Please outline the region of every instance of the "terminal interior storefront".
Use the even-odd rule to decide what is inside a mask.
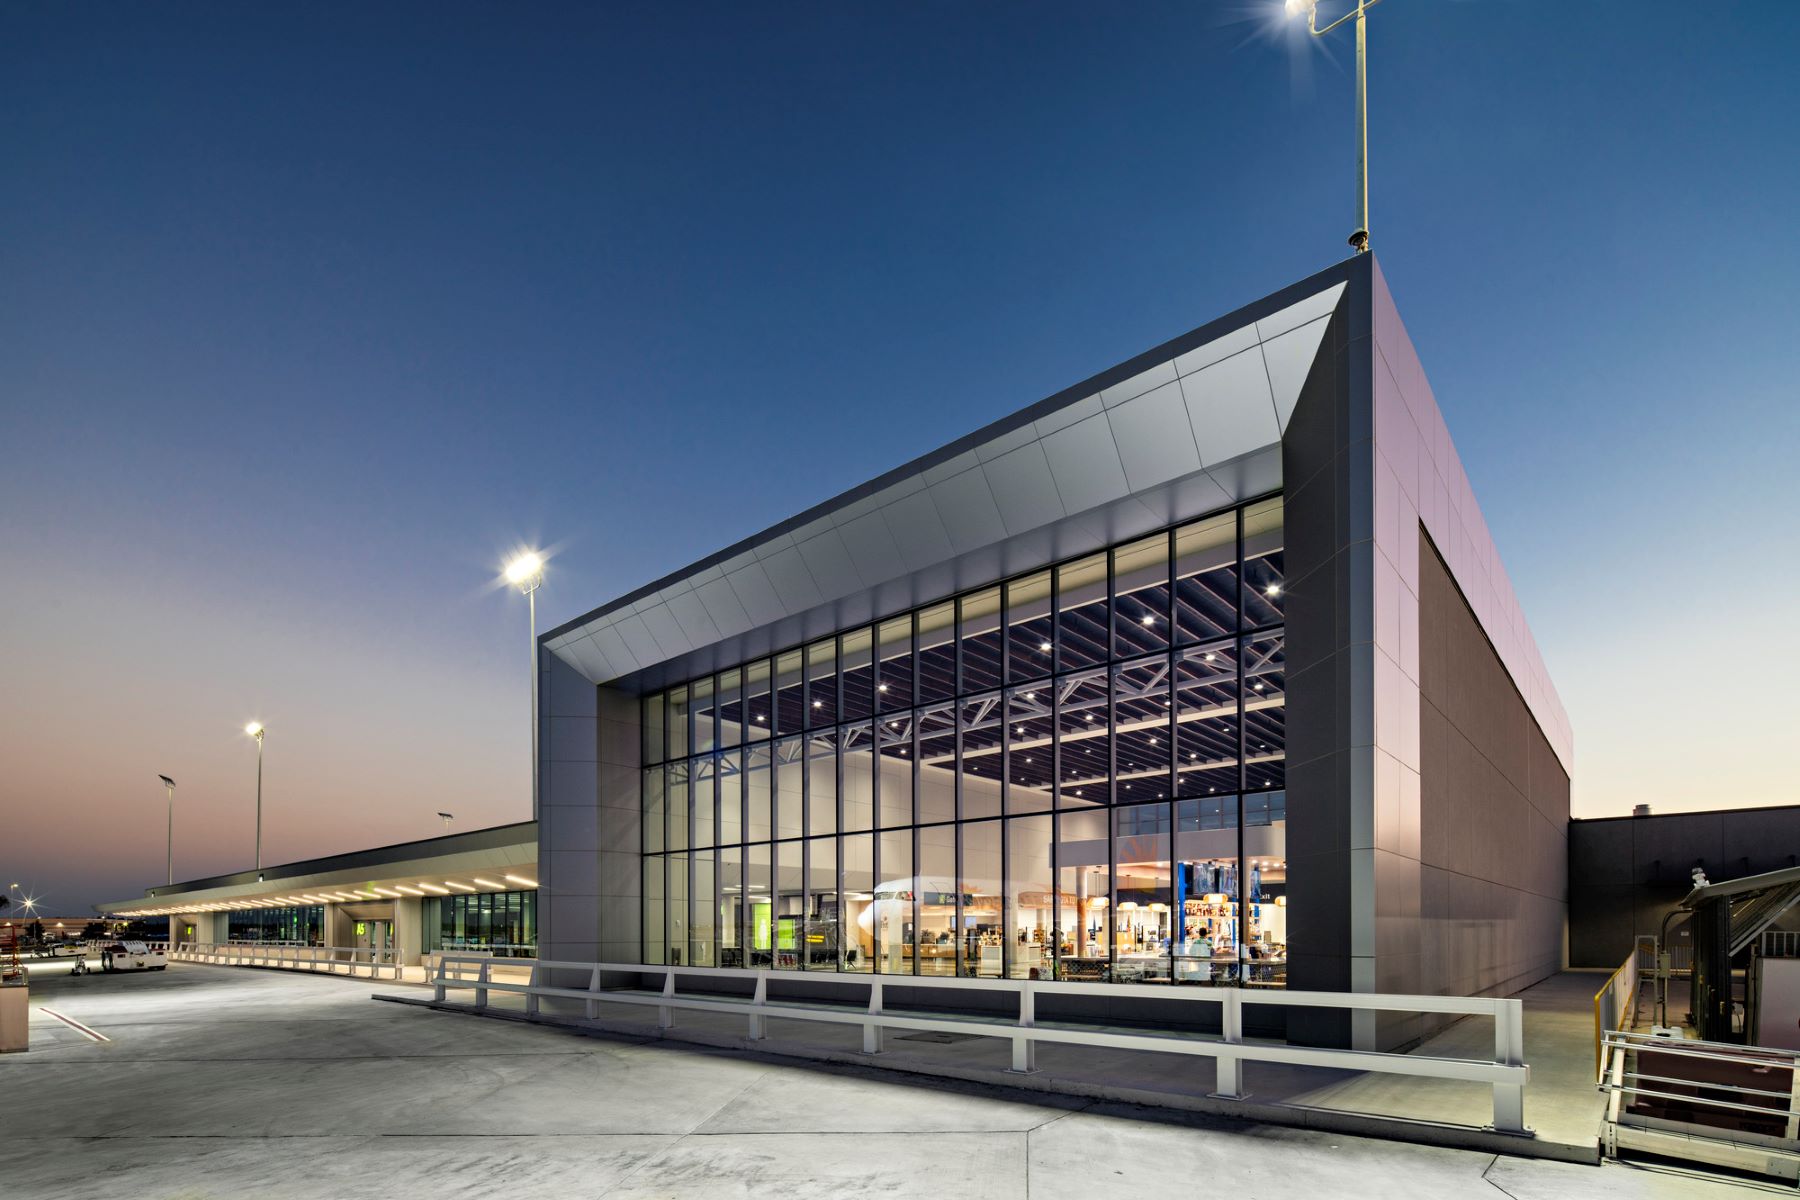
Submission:
[[[1287,972],[1281,499],[1275,497],[656,692],[644,698],[645,961],[695,965],[1122,982],[1282,986]]]

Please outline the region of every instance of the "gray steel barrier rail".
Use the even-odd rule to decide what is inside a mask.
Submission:
[[[1492,1130],[1529,1137],[1522,1106],[1530,1069],[1524,1061],[1522,1000],[1501,998],[1200,988],[986,978],[820,974],[683,966],[534,960],[527,983],[494,979],[493,967],[515,965],[505,960],[444,955],[433,978],[435,1003],[445,1002],[448,989],[473,989],[475,1008],[486,1008],[490,991],[523,995],[527,1016],[538,1016],[543,997],[582,1000],[591,1021],[601,1002],[656,1006],[658,1029],[673,1027],[675,1009],[747,1015],[750,1040],[763,1039],[769,1017],[861,1026],[864,1053],[880,1054],[884,1029],[969,1033],[1010,1040],[1014,1072],[1035,1071],[1035,1047],[1041,1042],[1168,1052],[1214,1058],[1217,1072],[1215,1099],[1247,1099],[1244,1066],[1259,1062],[1483,1083],[1492,1086]],[[1495,1050],[1491,1061],[1244,1041],[1243,1010],[1255,1006],[1487,1016],[1494,1020]],[[1220,1006],[1222,1035],[1215,1038],[1036,1024],[1035,1000],[1038,994],[1150,998]],[[884,991],[889,985],[908,989],[1002,992],[1017,996],[1016,1019],[942,1016],[884,1010]],[[769,984],[801,980],[867,988],[867,1005],[862,1009],[821,1007],[769,1000]],[[679,994],[675,982],[680,976],[755,981],[752,998]],[[661,976],[661,992],[603,987],[603,975]],[[550,986],[542,982],[547,972],[586,973],[586,988]]]
[[[231,966],[259,966],[318,971],[322,973],[355,975],[365,973],[371,978],[380,978],[385,971],[393,979],[400,979],[402,970],[396,951],[391,948],[272,945],[261,943],[183,943],[169,954],[172,960]]]

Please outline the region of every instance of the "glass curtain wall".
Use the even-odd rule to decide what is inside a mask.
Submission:
[[[323,945],[324,906],[320,905],[303,905],[229,911],[228,917],[228,940],[234,942],[299,945]]]
[[[459,894],[443,897],[428,897],[422,902],[425,951],[471,949],[490,951],[497,957],[536,957],[537,891],[527,890],[498,893]]]
[[[673,686],[644,699],[645,959],[731,967],[1206,985],[1282,986],[1287,972],[1282,499],[1273,497]]]

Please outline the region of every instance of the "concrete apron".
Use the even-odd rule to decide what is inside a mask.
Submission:
[[[706,1018],[724,1016],[729,1023],[742,1026],[743,1016],[681,1011],[676,1025],[661,1030],[648,1023],[561,1015],[546,1011],[530,1017],[520,1009],[436,1001],[424,996],[374,994],[373,999],[449,1012],[548,1026],[586,1035],[626,1038],[637,1042],[668,1041],[730,1050],[758,1059],[819,1061],[968,1081],[1021,1091],[1048,1093],[1202,1113],[1248,1122],[1272,1124],[1428,1145],[1599,1166],[1600,1152],[1597,1134],[1590,1140],[1507,1134],[1476,1126],[1289,1103],[1258,1102],[1253,1092],[1248,1100],[1232,1100],[1069,1077],[1042,1068],[1027,1074],[996,1067],[905,1058],[891,1052],[869,1055],[860,1050],[768,1037],[756,1041],[730,1030],[705,1028]],[[853,1028],[808,1024],[809,1031]],[[783,1018],[771,1013],[767,1028],[772,1031]]]

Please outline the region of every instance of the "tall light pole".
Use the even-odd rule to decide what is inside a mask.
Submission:
[[[529,641],[531,708],[531,776],[532,820],[539,820],[539,783],[538,652],[535,628],[535,592],[543,583],[543,557],[534,550],[517,555],[505,568],[505,578],[527,596],[529,609]]]
[[[255,738],[258,747],[257,758],[256,817],[255,866],[259,872],[262,867],[261,854],[263,747],[266,730],[260,721],[253,721],[245,726],[245,733]]]
[[[165,786],[167,793],[168,810],[167,843],[167,882],[172,886],[172,817],[175,782],[167,775],[157,776]]]
[[[1356,228],[1348,240],[1357,253],[1367,252],[1370,246],[1367,156],[1367,83],[1366,12],[1381,0],[1358,0],[1355,9],[1321,29],[1316,24],[1317,0],[1285,0],[1285,7],[1290,16],[1306,15],[1308,32],[1315,37],[1324,36],[1350,20],[1355,20],[1356,52],[1356,83],[1357,163]]]

